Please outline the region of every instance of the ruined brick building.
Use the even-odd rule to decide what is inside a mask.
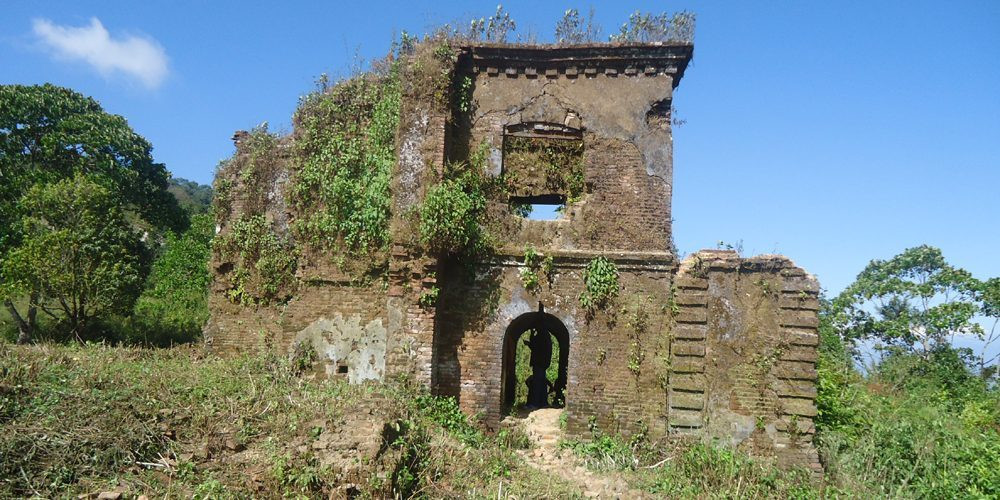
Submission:
[[[511,410],[515,388],[515,347],[526,331],[548,331],[558,342],[558,379],[549,382],[564,395],[568,432],[583,436],[593,427],[626,433],[645,432],[653,439],[695,435],[718,440],[785,464],[820,469],[811,436],[814,431],[818,293],[817,281],[785,257],[772,255],[744,258],[731,251],[700,251],[681,260],[674,254],[671,229],[672,163],[671,102],[694,51],[690,44],[604,44],[572,47],[491,45],[426,48],[399,60],[400,98],[388,184],[387,240],[375,257],[382,267],[360,273],[334,251],[294,230],[306,211],[295,199],[297,176],[303,176],[297,151],[298,131],[271,144],[270,167],[246,173],[255,154],[246,135],[238,133],[235,159],[220,169],[219,237],[243,230],[249,213],[262,217],[267,234],[261,239],[293,260],[264,260],[265,245],[217,245],[207,342],[218,352],[265,347],[289,352],[308,347],[326,375],[361,382],[406,374],[427,385],[435,394],[457,397],[460,407],[494,429]],[[489,223],[495,228],[491,252],[458,255],[429,251],[419,237],[416,219],[429,188],[446,177],[446,165],[465,165],[487,178],[508,178],[509,188],[489,192]],[[588,302],[587,270],[601,256],[613,265],[615,294],[598,304]],[[530,204],[561,205],[554,220],[534,220],[515,209]],[[253,274],[274,267],[291,274],[266,286],[253,280]],[[256,300],[237,300],[255,285],[271,294]],[[428,75],[446,75],[428,88],[413,82]]]

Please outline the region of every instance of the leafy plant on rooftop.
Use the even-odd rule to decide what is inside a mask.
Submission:
[[[654,42],[681,42],[690,43],[694,41],[695,19],[695,13],[687,11],[682,11],[670,14],[665,12],[659,14],[641,13],[637,11],[629,16],[629,20],[620,27],[619,32],[610,36],[610,41],[615,42],[647,43]]]
[[[473,19],[470,23],[468,34],[470,39],[494,43],[505,43],[509,35],[516,30],[516,24],[508,12],[504,10],[502,5],[498,5],[496,12],[492,16],[485,18]]]
[[[598,42],[602,29],[594,20],[595,11],[592,6],[586,19],[581,16],[578,9],[569,9],[564,12],[563,16],[556,25],[555,30],[555,35],[556,43],[562,45],[571,45]]]

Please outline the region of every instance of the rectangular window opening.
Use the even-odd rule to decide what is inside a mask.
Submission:
[[[510,197],[510,206],[511,212],[526,219],[531,220],[549,221],[561,219],[565,212],[566,206],[566,196],[551,194],[553,195],[549,195],[518,197]]]
[[[341,364],[337,366],[337,373],[340,374],[347,374],[348,372],[348,366],[344,364]]]

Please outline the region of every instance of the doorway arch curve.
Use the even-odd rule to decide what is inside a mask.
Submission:
[[[556,395],[561,395],[564,400],[568,378],[567,373],[570,344],[569,339],[569,333],[565,325],[556,317],[541,310],[534,312],[524,313],[512,320],[504,335],[502,356],[501,395],[501,406],[502,414],[508,414],[514,406],[517,384],[517,370],[516,363],[518,343],[523,335],[533,330],[540,332],[546,332],[556,339],[559,354],[557,376],[548,395],[550,402]]]

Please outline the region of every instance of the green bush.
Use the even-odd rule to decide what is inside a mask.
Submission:
[[[917,390],[906,393],[876,394],[857,402],[856,411],[860,413],[859,423],[847,432],[843,429],[822,431],[819,437],[828,473],[836,484],[854,491],[897,497],[947,498],[994,497],[1000,494],[1000,444],[1000,437],[994,424],[992,428],[982,425],[983,418],[972,419],[968,425],[960,413],[950,410],[947,398],[934,391]]]
[[[192,341],[199,337],[202,329],[209,316],[207,301],[211,278],[208,267],[215,224],[208,213],[192,216],[190,228],[182,234],[169,233],[161,253],[154,262],[146,287],[136,304],[135,310],[129,322],[126,341],[151,345],[167,345]]]
[[[989,464],[1000,463],[1000,395],[970,369],[971,360],[958,349],[938,347],[928,357],[905,351],[891,352],[864,377],[854,369],[843,343],[831,326],[825,308],[820,327],[821,340],[818,364],[817,431],[816,440],[827,471],[827,480],[836,487],[859,494],[898,497],[943,498],[994,497],[1000,493],[1000,469]]]
[[[450,179],[433,186],[428,191],[420,210],[420,223],[419,230],[421,243],[431,251],[446,254],[458,254],[480,245],[484,238],[484,231],[480,224],[480,218],[486,207],[486,198],[480,193],[467,190],[468,185],[460,179]]]

